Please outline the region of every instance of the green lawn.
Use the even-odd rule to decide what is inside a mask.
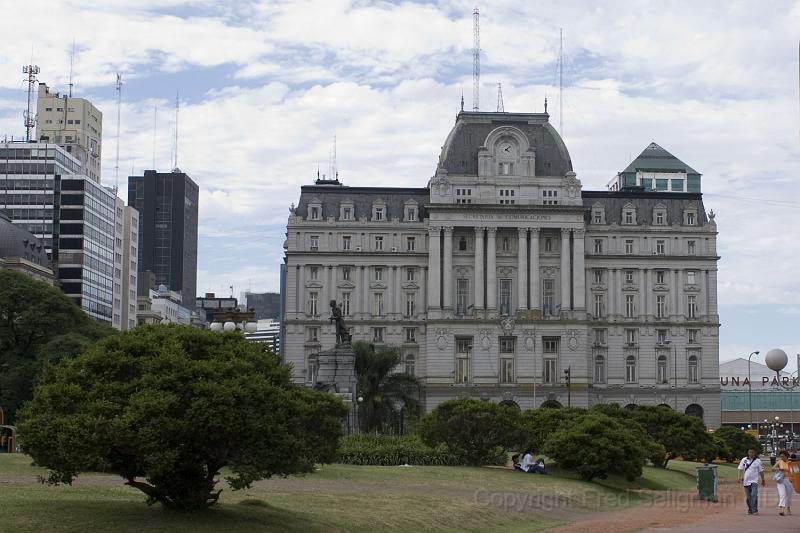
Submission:
[[[538,531],[561,524],[578,514],[640,503],[646,497],[627,488],[693,490],[694,480],[686,472],[693,469],[693,462],[668,470],[647,468],[644,477],[633,484],[612,477],[598,483],[586,483],[555,470],[552,476],[530,475],[499,468],[440,467],[387,467],[326,465],[313,475],[260,482],[248,491],[224,491],[219,505],[203,513],[189,514],[166,511],[158,506],[147,507],[140,491],[124,486],[118,477],[92,474],[81,477],[75,486],[52,487],[39,484],[34,478],[46,471],[30,466],[30,458],[17,454],[1,454],[0,459],[0,530],[19,532],[81,532],[91,528],[92,533],[113,532],[183,532],[332,531],[373,532],[378,531]]]

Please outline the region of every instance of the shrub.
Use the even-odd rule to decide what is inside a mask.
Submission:
[[[464,460],[452,451],[443,443],[435,447],[426,446],[417,435],[395,436],[375,434],[357,434],[342,438],[338,452],[337,462],[347,464],[389,466],[407,464],[422,466],[454,466],[464,464]]]
[[[520,414],[512,438],[512,447],[519,451],[527,449],[542,451],[546,439],[553,433],[559,429],[572,424],[586,415],[586,410],[578,408],[542,408],[527,410]]]
[[[429,446],[434,447],[444,444],[469,465],[496,464],[505,462],[504,448],[508,447],[518,430],[519,411],[512,407],[497,404],[489,401],[464,398],[446,401],[438,406],[425,417],[420,424],[420,435],[423,442]]]
[[[762,450],[762,445],[754,436],[738,428],[731,426],[724,426],[717,429],[714,433],[714,437],[722,440],[729,450],[728,457],[718,456],[727,461],[734,461],[744,457],[749,449],[754,449],[760,454]]]
[[[590,481],[596,478],[605,479],[609,473],[618,474],[630,481],[641,475],[650,445],[642,432],[637,428],[627,427],[614,418],[595,412],[588,412],[569,425],[563,426],[548,436],[542,451],[556,462],[563,468],[576,471],[583,480]]]
[[[667,454],[661,463],[653,463],[657,466],[666,467],[669,458],[680,456],[688,460],[703,460],[712,461],[716,456],[716,448],[711,436],[700,418],[677,412],[668,407],[662,406],[638,406],[634,409],[628,410],[619,410],[623,413],[624,420],[633,420],[643,427],[646,432],[665,448]]]

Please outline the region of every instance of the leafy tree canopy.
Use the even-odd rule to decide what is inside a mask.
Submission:
[[[105,339],[89,347],[78,356],[46,369],[31,401],[19,411],[19,424],[24,446],[36,463],[51,469],[49,483],[70,482],[82,471],[99,467],[109,469],[146,494],[149,503],[158,502],[170,508],[192,510],[214,505],[221,491],[214,491],[220,469],[227,467],[232,474],[226,479],[234,489],[248,487],[253,481],[271,476],[313,471],[316,462],[329,462],[334,458],[346,408],[342,401],[330,394],[292,385],[288,368],[262,345],[248,342],[238,333],[223,334],[174,325],[170,326],[140,326],[134,330]]]
[[[728,461],[732,461],[740,459],[746,455],[749,449],[754,449],[759,455],[762,451],[762,446],[756,437],[738,428],[731,426],[724,426],[717,429],[714,433],[714,437],[720,439],[727,447],[729,453],[727,457],[720,455],[720,457]]]
[[[665,448],[667,455],[662,464],[656,466],[666,466],[669,459],[680,456],[688,460],[713,460],[716,456],[716,448],[711,436],[700,418],[684,414],[663,406],[639,406],[630,410],[620,410],[624,415],[640,424],[648,434]]]
[[[15,411],[20,404],[31,397],[36,378],[45,362],[56,362],[64,357],[72,357],[90,343],[115,331],[111,327],[94,321],[57,288],[17,272],[0,270],[0,406],[4,410],[7,421],[13,421]]]

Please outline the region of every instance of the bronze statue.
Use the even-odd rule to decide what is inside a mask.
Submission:
[[[337,304],[335,300],[330,300],[331,313],[330,320],[331,322],[335,322],[336,328],[336,345],[349,345],[351,342],[351,338],[344,321],[341,309]]]

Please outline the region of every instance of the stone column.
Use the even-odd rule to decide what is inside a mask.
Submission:
[[[570,229],[561,228],[561,265],[560,269],[561,283],[561,290],[560,299],[562,312],[570,309],[570,248],[569,243]]]
[[[355,289],[353,292],[352,305],[353,309],[351,311],[354,317],[360,317],[363,311],[361,302],[363,293],[362,279],[363,273],[363,267],[352,267],[355,272]]]
[[[586,310],[586,280],[585,257],[585,232],[582,228],[574,231],[574,255],[573,253],[574,284],[573,289],[575,310]]]
[[[402,288],[402,284],[404,280],[404,273],[402,267],[393,267],[394,273],[393,289],[396,294],[396,312],[401,315],[405,313],[405,297]]]
[[[673,268],[672,273],[671,294],[670,294],[672,302],[672,307],[669,314],[676,317],[680,314],[680,310],[679,295],[680,294],[678,270]]]
[[[539,228],[530,228],[530,256],[529,260],[530,270],[530,284],[529,288],[531,309],[541,309],[540,298],[541,293],[540,282],[539,249]]]
[[[305,265],[298,265],[298,284],[297,297],[298,295],[297,304],[297,313],[306,313],[307,309],[305,306]]]
[[[453,234],[453,227],[444,227],[443,272],[443,297],[442,308],[453,309],[453,277],[452,256]]]
[[[646,299],[646,307],[645,311],[648,319],[654,315],[654,298],[655,300],[653,289],[653,269],[646,269],[644,272],[644,284],[641,290]]]
[[[440,257],[440,242],[441,228],[436,226],[431,226],[429,229],[429,266],[428,289],[428,305],[432,308],[438,308],[441,306],[440,295],[441,272]]]
[[[396,306],[395,297],[396,293],[395,288],[395,267],[387,266],[386,271],[386,285],[387,289],[385,292],[385,315],[390,318],[395,311]]]
[[[370,274],[369,267],[361,266],[362,274],[362,291],[361,295],[362,301],[362,311],[366,317],[364,318],[369,317],[372,313],[371,303],[369,299]]]
[[[485,308],[484,295],[484,227],[474,227],[475,235],[475,260],[474,271],[475,275],[474,284],[474,290],[475,294],[474,301],[474,305],[476,310]]]
[[[331,293],[331,298],[337,300],[337,303],[341,305],[339,298],[337,278],[337,266],[333,265],[329,267],[329,280]]]
[[[523,311],[527,309],[528,290],[527,289],[527,257],[528,253],[527,240],[528,228],[518,228],[518,249],[517,298],[517,308]]]
[[[616,289],[616,269],[607,269],[607,286],[608,286],[606,302],[606,316],[610,319],[614,313],[615,308],[614,305],[614,296]]]
[[[420,283],[419,296],[421,300],[419,309],[417,314],[425,314],[428,304],[428,295],[427,291],[428,283],[428,267],[420,267]]]
[[[497,228],[490,226],[487,230],[487,271],[486,275],[487,281],[487,296],[486,309],[495,310],[497,306],[496,290],[497,286],[496,277],[496,256],[497,252],[496,239],[496,234]]]

